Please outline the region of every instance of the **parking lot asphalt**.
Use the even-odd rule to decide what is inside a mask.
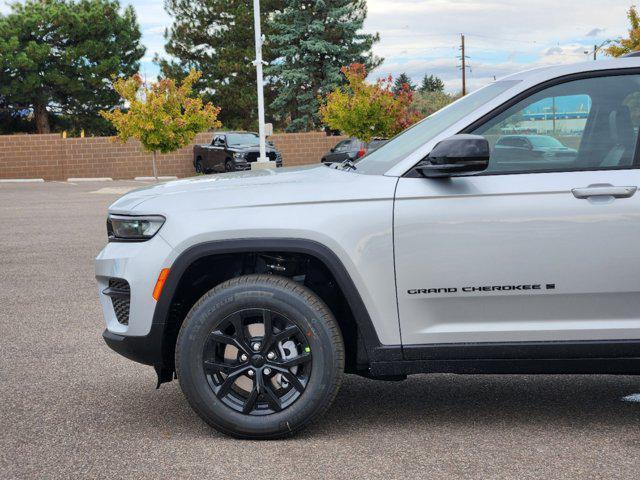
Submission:
[[[105,223],[106,207],[126,190],[141,184],[136,182],[0,184],[0,479],[125,478],[323,479],[327,478],[538,479],[637,479],[640,474],[640,404],[628,396],[640,393],[640,376],[485,376],[417,375],[397,384],[347,376],[333,407],[321,421],[291,440],[264,442],[228,439],[207,426],[192,412],[175,381],[156,391],[154,370],[127,360],[110,351],[100,337],[104,327],[93,276],[93,259],[106,242]]]

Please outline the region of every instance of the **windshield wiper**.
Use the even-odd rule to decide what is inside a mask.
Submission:
[[[353,170],[357,170],[357,168],[354,162],[350,159],[346,159],[340,165],[342,170],[349,169]]]

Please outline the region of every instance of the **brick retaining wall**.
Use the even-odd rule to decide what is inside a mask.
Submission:
[[[111,137],[63,138],[57,134],[45,135],[14,135],[0,136],[0,179],[35,178],[42,178],[46,180],[63,180],[80,177],[110,177],[116,179],[130,179],[135,177],[152,175],[151,155],[143,151],[138,141],[131,141],[125,144],[114,141]],[[319,162],[322,155],[345,137],[328,137],[322,132],[277,134],[269,138],[283,155],[284,166],[306,165]],[[158,156],[158,174],[164,176],[174,175],[180,177],[190,176],[194,174],[193,165],[192,145],[173,153]],[[211,132],[197,135],[194,143],[208,143],[211,139]]]

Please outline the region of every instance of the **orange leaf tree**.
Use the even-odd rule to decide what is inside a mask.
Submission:
[[[640,50],[640,17],[635,6],[631,6],[627,12],[627,16],[630,22],[629,37],[627,38],[622,38],[616,41],[616,44],[612,45],[605,50],[607,54],[614,57],[618,57],[634,51]]]
[[[322,120],[329,128],[340,131],[346,135],[354,137],[366,142],[375,137],[390,137],[398,133],[419,120],[420,116],[412,107],[413,93],[408,85],[404,85],[394,93],[393,89],[394,84],[391,76],[379,80],[373,84],[366,83],[366,70],[363,64],[352,64],[341,69],[347,80],[347,86],[335,89],[327,95],[325,99],[321,100],[320,115]]]
[[[126,112],[118,107],[112,111],[101,111],[101,115],[113,124],[117,132],[117,138],[123,143],[132,138],[138,139],[145,150],[153,154],[153,175],[157,178],[156,156],[158,152],[169,153],[188,145],[198,133],[221,126],[217,119],[220,109],[209,103],[204,104],[201,98],[192,95],[193,84],[201,77],[201,73],[192,69],[179,86],[174,80],[166,79],[147,85],[142,80],[139,74],[126,79],[121,78],[114,81],[114,88],[120,96],[127,107]]]

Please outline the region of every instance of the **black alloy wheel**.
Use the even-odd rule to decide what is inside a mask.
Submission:
[[[209,384],[216,396],[229,407],[244,414],[257,415],[266,415],[280,411],[289,406],[299,398],[304,391],[310,375],[312,363],[312,356],[310,347],[299,327],[292,323],[283,315],[270,309],[256,309],[238,310],[225,318],[217,328],[210,333],[203,349],[203,367]]]

